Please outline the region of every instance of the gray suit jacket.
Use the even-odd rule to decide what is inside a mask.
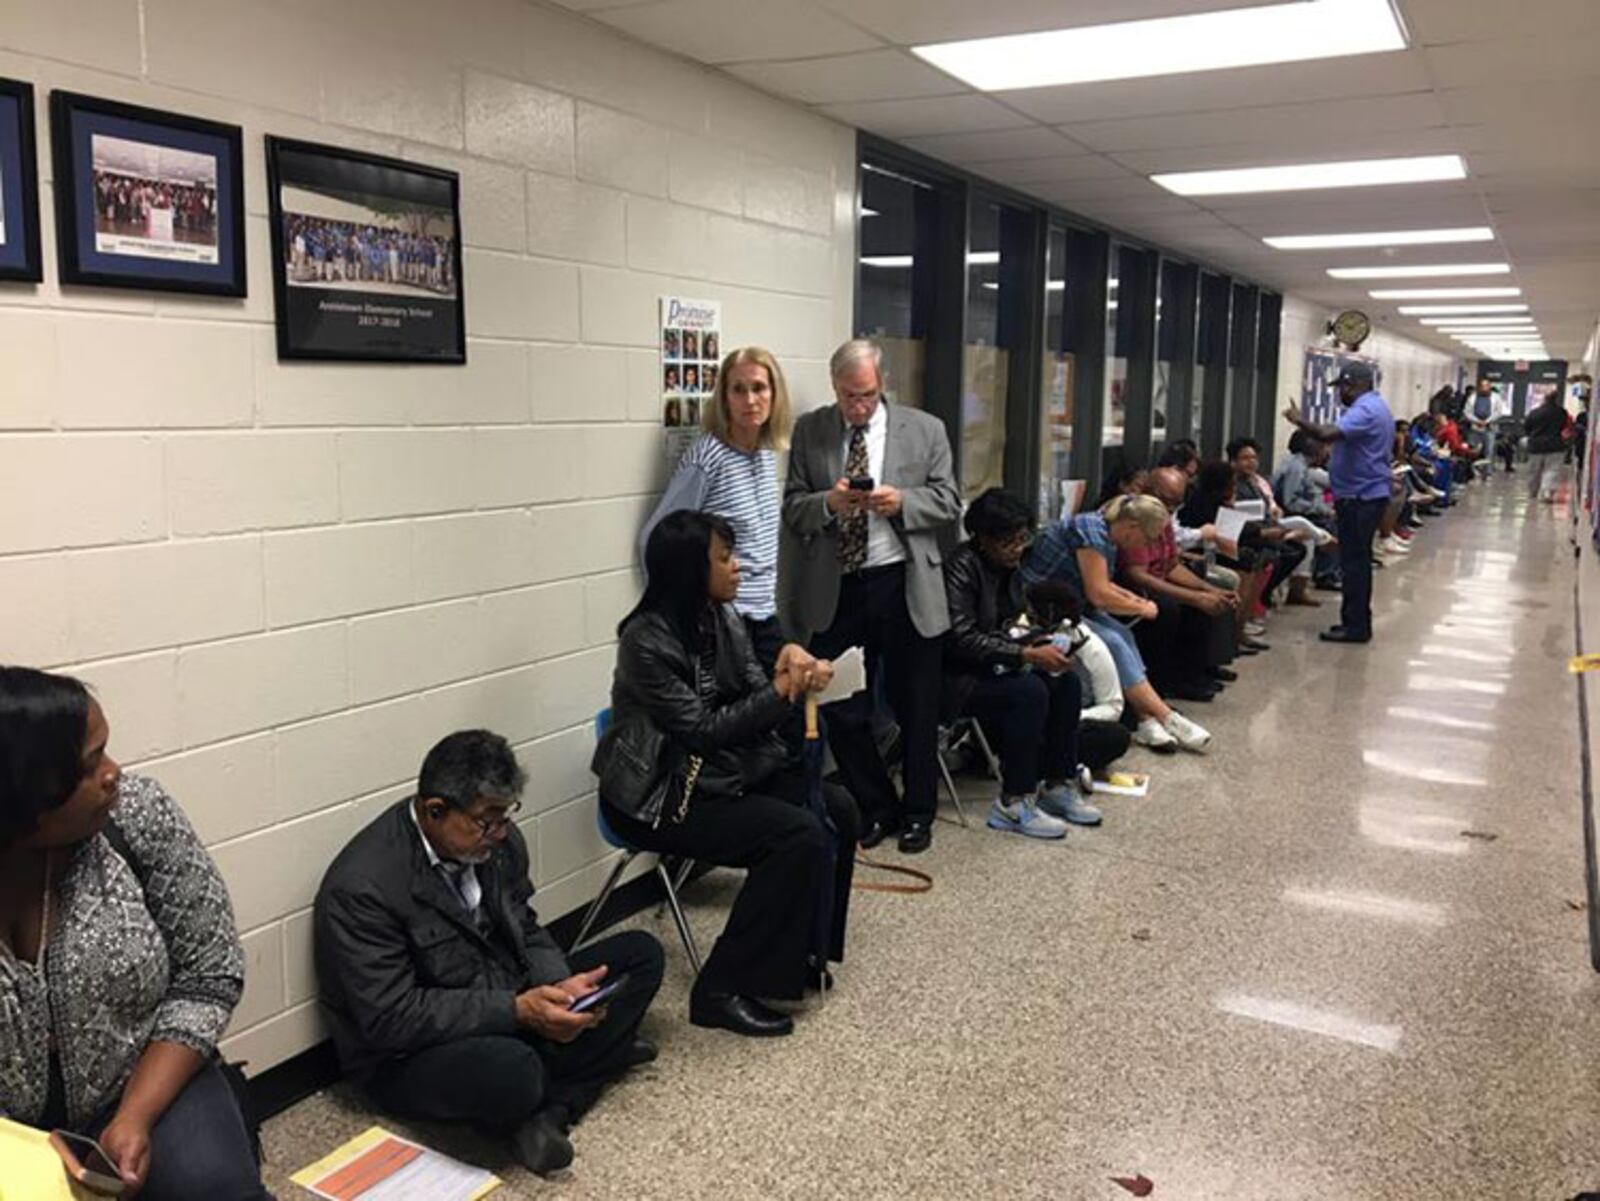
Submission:
[[[838,523],[826,505],[825,494],[843,474],[845,428],[836,404],[802,415],[793,430],[784,498],[779,563],[779,613],[788,631],[802,642],[833,624],[839,594]],[[888,424],[881,482],[902,490],[902,511],[890,523],[906,548],[906,583],[908,610],[919,633],[930,638],[943,634],[950,626],[938,537],[961,516],[961,498],[954,480],[951,450],[943,423],[926,412],[886,402]]]

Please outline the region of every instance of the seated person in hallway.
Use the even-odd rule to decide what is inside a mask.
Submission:
[[[1332,451],[1327,444],[1302,430],[1295,430],[1288,442],[1289,453],[1274,473],[1271,489],[1285,514],[1305,518],[1322,530],[1331,532],[1335,525],[1335,513],[1326,485],[1326,465]],[[1314,582],[1319,587],[1336,585],[1337,576],[1337,541],[1332,540],[1315,548],[1312,574]]]
[[[1077,778],[1081,686],[1067,651],[1043,634],[1037,644],[1025,644],[1007,633],[1027,611],[1018,566],[1032,537],[1033,513],[1023,501],[996,487],[975,498],[963,519],[969,537],[944,564],[952,627],[946,652],[944,712],[978,718],[998,752],[1002,768],[1002,793],[990,807],[988,826],[1045,840],[1064,837],[1068,823],[1099,825],[1103,815],[1079,793]]]
[[[1259,522],[1246,523],[1237,541],[1219,539],[1215,541],[1217,564],[1236,575],[1239,602],[1235,610],[1236,644],[1239,654],[1251,655],[1271,648],[1261,637],[1265,632],[1265,624],[1254,619],[1266,578],[1276,563],[1269,545],[1264,541]],[[1226,461],[1204,463],[1197,476],[1186,500],[1176,516],[1179,524],[1193,528],[1213,528],[1221,507],[1232,504],[1235,472]]]
[[[1204,752],[1211,739],[1210,733],[1169,706],[1148,681],[1146,668],[1130,628],[1118,618],[1154,619],[1158,611],[1154,603],[1113,583],[1120,550],[1145,545],[1160,536],[1168,518],[1165,508],[1153,498],[1141,496],[1116,497],[1101,510],[1079,514],[1051,525],[1035,542],[1020,567],[1025,586],[1056,579],[1073,587],[1084,603],[1083,621],[1099,634],[1113,654],[1125,697],[1140,719],[1133,739],[1158,750],[1174,744],[1193,752]]]
[[[0,667],[0,1011],[0,1115],[45,1130],[61,1128],[98,1139],[129,1191],[148,1201],[193,1201],[197,1198],[266,1199],[250,1134],[215,1053],[242,991],[245,962],[225,884],[181,810],[152,778],[123,774],[107,752],[110,725],[81,681],[20,667]]]
[[[1106,472],[1094,508],[1100,508],[1117,496],[1139,494],[1145,490],[1148,473],[1145,469],[1123,458],[1117,458]]]
[[[1308,595],[1312,572],[1311,551],[1315,546],[1332,540],[1331,536],[1303,518],[1289,519],[1278,504],[1268,481],[1258,474],[1261,447],[1253,438],[1239,437],[1230,442],[1226,448],[1227,457],[1234,470],[1234,504],[1258,500],[1263,507],[1262,537],[1274,542],[1277,561],[1271,578],[1267,583],[1263,600],[1271,604],[1284,577],[1290,580],[1287,604],[1316,607],[1320,602]]]
[[[1150,474],[1146,486],[1149,494],[1162,503],[1170,517],[1160,537],[1145,546],[1130,548],[1119,555],[1118,582],[1156,602],[1159,615],[1152,621],[1141,621],[1133,630],[1159,692],[1172,698],[1208,702],[1228,682],[1238,677],[1226,666],[1234,659],[1234,611],[1239,599],[1234,593],[1212,585],[1182,564],[1174,528],[1176,510],[1183,504],[1185,481],[1181,471],[1167,466]]]
[[[534,1173],[548,1174],[569,1166],[574,1154],[566,1131],[627,1069],[654,1059],[656,1050],[636,1033],[663,975],[663,949],[648,932],[626,931],[565,956],[532,911],[528,846],[514,822],[526,778],[506,740],[488,730],[465,730],[444,737],[424,758],[415,794],[392,805],[359,832],[328,867],[314,906],[315,962],[321,993],[342,1068],[384,1109],[405,1117],[460,1122],[508,1134],[521,1161]],[[624,974],[627,982],[603,1004],[574,1012],[573,1003]]]
[[[1201,457],[1196,443],[1189,439],[1179,439],[1167,444],[1157,459],[1157,467],[1175,467],[1183,473],[1187,481],[1191,483],[1199,472],[1201,465]]]
[[[1029,617],[1036,628],[1066,635],[1077,648],[1071,658],[1082,689],[1082,707],[1078,729],[1078,763],[1093,777],[1104,777],[1111,763],[1126,753],[1131,743],[1132,713],[1127,709],[1114,660],[1104,641],[1081,618],[1081,600],[1069,585],[1056,581],[1042,581],[1025,589]],[[1155,749],[1176,754],[1176,742]],[[1080,769],[1080,792],[1088,787]]]
[[[748,870],[745,882],[690,994],[690,1022],[749,1036],[784,1036],[793,1030],[793,1018],[762,1003],[762,999],[797,1000],[806,988],[832,985],[826,962],[842,960],[859,817],[850,793],[832,784],[821,785],[822,813],[812,809],[803,769],[793,766],[778,731],[808,691],[821,691],[831,679],[831,666],[792,643],[781,648],[770,680],[756,659],[744,624],[732,606],[740,582],[732,526],[715,515],[679,510],[659,522],[646,545],[647,587],[638,605],[622,620],[612,692],[613,722],[594,759],[605,817],[626,842],[644,850]],[[676,768],[664,794],[625,768],[656,750],[655,737],[665,738],[667,763],[685,763],[681,781]]]

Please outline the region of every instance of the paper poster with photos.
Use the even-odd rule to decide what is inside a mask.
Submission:
[[[669,462],[676,462],[701,430],[702,410],[715,394],[721,354],[721,302],[664,296],[660,300],[660,369],[662,385],[662,423],[666,434],[665,453]]]
[[[350,150],[268,136],[268,181],[278,350],[279,358],[461,364],[466,361],[458,175],[451,171]]]
[[[62,282],[243,297],[247,290],[242,169],[242,133],[240,127],[56,90],[51,95],[52,142],[59,260]]]
[[[33,89],[28,83],[0,78],[0,281],[40,282],[42,278]]]

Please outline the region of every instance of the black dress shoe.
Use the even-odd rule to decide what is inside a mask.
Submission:
[[[871,849],[877,846],[890,836],[898,832],[899,826],[895,820],[873,817],[866,821],[859,836],[859,846],[864,849]]]
[[[692,1025],[726,1030],[748,1037],[776,1037],[791,1034],[794,1028],[792,1018],[769,1008],[756,1000],[735,994],[691,992],[690,1019]]]
[[[1207,671],[1212,680],[1227,683],[1236,682],[1239,678],[1238,673],[1230,668],[1218,666],[1208,668]]]
[[[900,853],[915,854],[926,851],[931,845],[932,838],[931,825],[928,821],[911,820],[899,837],[897,845]]]
[[[1364,644],[1371,641],[1371,634],[1362,635],[1357,634],[1341,627],[1337,627],[1319,633],[1319,639],[1324,642]]]
[[[641,1038],[636,1038],[630,1043],[623,1056],[623,1062],[626,1067],[631,1068],[645,1065],[654,1062],[658,1056],[658,1049],[653,1043]]]
[[[1248,636],[1241,641],[1241,648],[1247,648],[1252,653],[1270,650],[1272,646],[1264,641],[1256,638]]]
[[[562,1171],[571,1165],[574,1155],[572,1145],[561,1128],[564,1111],[559,1107],[551,1107],[520,1125],[513,1134],[513,1141],[519,1159],[530,1171],[542,1177]]]

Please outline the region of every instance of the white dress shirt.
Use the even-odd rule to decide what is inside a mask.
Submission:
[[[469,915],[476,919],[482,898],[482,887],[474,866],[470,864],[443,860],[434,849],[422,828],[416,814],[416,803],[414,799],[406,808],[416,828],[431,866],[439,870],[460,898]]]
[[[869,513],[865,568],[875,568],[905,561],[906,555],[904,544],[892,525],[890,519],[874,513]],[[882,485],[887,436],[887,402],[881,398],[866,426],[865,437],[870,473],[876,485]],[[845,424],[843,435],[843,455],[841,462],[848,462],[852,428]]]

